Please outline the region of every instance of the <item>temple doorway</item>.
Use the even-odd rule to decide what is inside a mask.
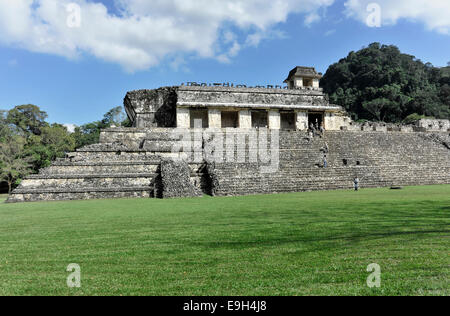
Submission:
[[[315,128],[320,128],[320,127],[324,122],[324,113],[322,112],[312,112],[308,113],[308,127],[310,127],[312,123]],[[325,126],[324,127],[325,129]]]

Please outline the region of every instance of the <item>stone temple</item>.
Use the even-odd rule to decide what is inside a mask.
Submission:
[[[354,177],[358,177],[362,188],[413,185],[450,184],[450,122],[446,120],[423,120],[409,126],[379,123],[354,123],[343,108],[329,103],[328,98],[319,86],[321,75],[310,67],[296,67],[289,73],[284,86],[262,86],[250,87],[225,83],[206,84],[192,82],[178,86],[129,92],[123,101],[128,117],[134,123],[132,128],[111,128],[101,131],[100,143],[81,148],[34,175],[27,177],[9,197],[8,202],[110,198],[167,198],[200,196],[204,195],[225,196],[342,189],[352,189]]]

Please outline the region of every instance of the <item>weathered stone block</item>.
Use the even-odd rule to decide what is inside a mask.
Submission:
[[[194,197],[198,197],[204,195],[199,188],[194,185],[191,181],[191,170],[187,162],[182,160],[163,159],[161,163],[161,173],[162,185],[163,189],[162,196],[164,198]]]

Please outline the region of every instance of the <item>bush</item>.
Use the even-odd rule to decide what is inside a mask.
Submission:
[[[424,115],[420,115],[416,113],[415,113],[408,115],[403,121],[403,123],[407,124],[411,124],[416,122],[422,119],[435,119],[432,117],[428,117]]]

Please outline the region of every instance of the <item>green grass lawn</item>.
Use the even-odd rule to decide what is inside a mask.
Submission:
[[[449,257],[450,215],[450,186],[407,187],[403,190],[369,189],[358,192],[348,191],[319,192],[227,198],[205,198],[170,200],[112,200],[11,204],[0,204],[0,295],[450,295],[450,261]],[[71,289],[66,286],[66,268],[71,262],[81,265],[81,289]],[[369,275],[366,269],[371,262],[381,265],[381,288],[368,288],[365,281]]]

